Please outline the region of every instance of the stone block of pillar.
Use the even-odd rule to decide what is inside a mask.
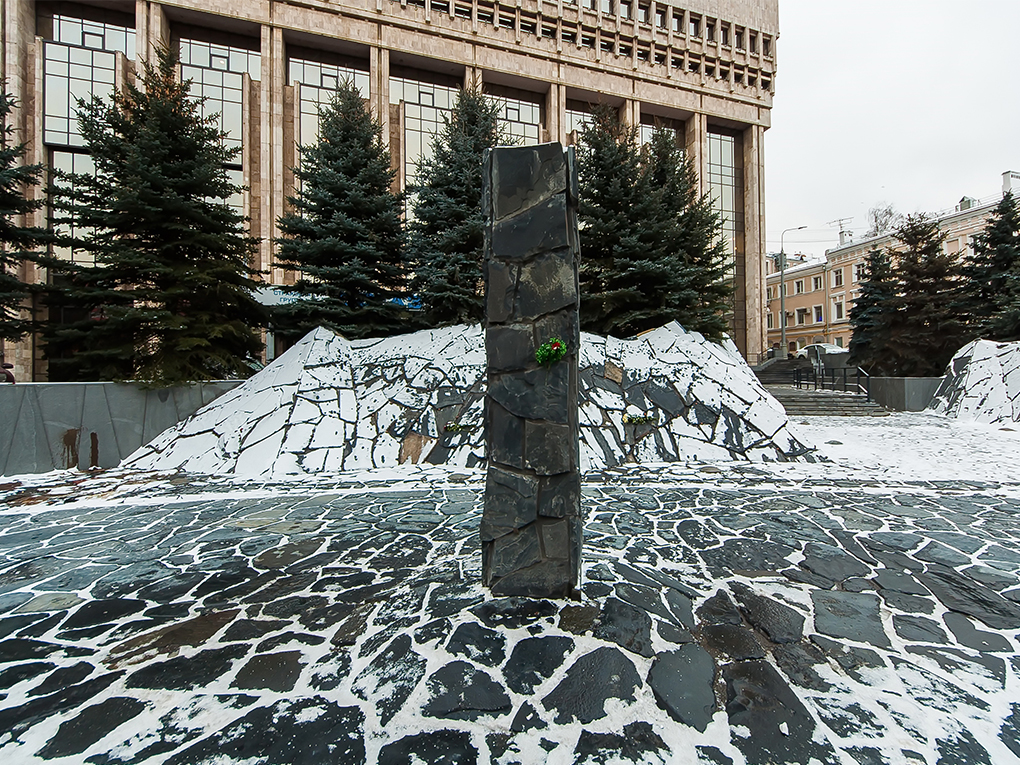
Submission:
[[[489,151],[485,158],[486,258],[485,262],[487,379],[485,427],[488,450],[488,474],[480,534],[483,548],[483,582],[495,594],[542,598],[575,596],[579,586],[583,527],[578,447],[579,437],[577,401],[579,333],[578,248],[576,209],[577,185],[573,151],[555,143],[526,147],[500,147]],[[542,364],[535,354],[542,345],[558,340],[566,350],[562,358]]]

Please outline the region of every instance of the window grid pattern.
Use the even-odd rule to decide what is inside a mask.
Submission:
[[[570,133],[575,131],[579,134],[592,122],[592,115],[587,112],[576,110],[566,109],[565,114],[566,132]]]
[[[55,150],[51,151],[51,166],[54,170],[69,174],[88,175],[95,176],[95,165],[91,156],[85,153],[68,151]],[[67,246],[53,246],[52,254],[66,261],[88,265],[95,265],[95,258],[93,252],[75,250]],[[57,233],[68,234],[77,237],[90,233],[91,229],[79,229],[73,223],[55,228]],[[58,179],[54,177],[54,183],[61,188],[72,190],[76,187],[72,180],[65,179]]]
[[[736,136],[710,132],[708,136],[708,182],[715,209],[722,219],[722,228],[728,252],[732,260],[743,253],[744,212],[743,207],[743,173],[741,151]]]
[[[406,185],[416,181],[422,161],[431,158],[433,138],[443,126],[444,118],[451,113],[459,88],[434,84],[398,77],[390,77],[390,104],[404,103],[404,120],[402,141],[403,151],[403,176]]]
[[[240,148],[242,144],[243,105],[243,74],[247,73],[255,80],[260,79],[260,53],[245,49],[208,43],[183,38],[180,42],[180,55],[182,78],[192,80],[190,94],[196,98],[205,98],[200,110],[205,117],[216,115],[217,126],[226,134],[224,143],[227,148]]]
[[[290,59],[288,63],[288,81],[292,83],[300,83],[299,126],[299,143],[304,146],[315,144],[318,138],[319,112],[320,107],[327,105],[338,85],[346,81],[352,82],[365,100],[369,98],[369,76],[366,72],[349,67],[299,59]]]
[[[535,145],[541,142],[542,120],[542,108],[540,104],[510,97],[492,96],[493,100],[499,105],[499,125],[509,143],[524,146]]]
[[[116,25],[57,15],[53,19],[53,39],[43,42],[43,140],[46,144],[58,146],[84,146],[77,124],[77,101],[96,96],[107,100],[114,90],[116,73],[116,51],[133,58],[135,53],[135,34],[133,29]]]

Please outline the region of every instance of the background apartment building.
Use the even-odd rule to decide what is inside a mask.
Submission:
[[[778,30],[778,0],[514,0],[166,0],[84,0],[80,2],[1,0],[4,26],[3,78],[22,106],[16,115],[18,135],[29,144],[29,161],[81,172],[91,164],[77,131],[74,100],[94,94],[104,95],[134,75],[162,44],[179,50],[182,75],[193,80],[193,93],[204,96],[206,113],[218,113],[229,142],[243,150],[229,172],[248,189],[233,202],[250,218],[251,232],[263,240],[256,267],[265,272],[266,292],[294,277],[273,266],[277,222],[292,191],[298,144],[315,141],[318,109],[339,79],[353,78],[381,122],[402,188],[412,179],[459,87],[477,85],[499,102],[504,126],[519,142],[572,141],[593,103],[611,103],[646,136],[657,121],[675,127],[696,164],[703,190],[711,192],[723,217],[736,282],[731,331],[738,346],[750,359],[764,349],[764,218],[763,137],[770,121]],[[39,352],[27,342],[6,356],[16,362],[19,379],[36,379]]]
[[[789,353],[810,343],[825,342],[849,348],[852,331],[849,321],[849,311],[860,292],[860,283],[864,280],[867,254],[875,249],[895,251],[901,244],[890,233],[856,242],[850,242],[826,251],[825,259],[809,262],[795,261],[794,256],[787,256],[787,268],[781,279],[774,257],[769,257],[766,293],[766,322],[769,348],[781,348],[781,282],[785,284],[786,338]],[[1011,191],[1015,196],[1020,190],[1020,173],[1006,171],[1002,178],[1002,192],[980,200],[964,197],[955,208],[937,214],[940,229],[948,235],[943,246],[947,252],[967,257],[974,235],[984,229],[991,214],[1006,192]]]

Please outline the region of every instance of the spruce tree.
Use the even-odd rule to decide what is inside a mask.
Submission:
[[[301,163],[294,173],[300,183],[299,192],[288,200],[295,210],[281,217],[278,266],[298,270],[301,276],[293,286],[282,287],[299,298],[274,311],[274,330],[293,339],[322,324],[350,338],[392,334],[406,324],[406,313],[395,300],[404,296],[406,274],[403,259],[402,199],[390,192],[395,173],[391,168],[389,154],[382,142],[380,125],[372,118],[359,92],[351,82],[341,83],[327,106],[320,110],[318,144],[300,147]]]
[[[895,271],[899,292],[891,304],[896,313],[890,329],[889,345],[897,376],[940,376],[953,355],[965,341],[964,326],[951,301],[959,279],[959,257],[944,251],[945,236],[935,218],[922,214],[907,216],[904,222],[894,230],[894,236],[904,247],[899,251]]]
[[[718,341],[728,329],[726,314],[732,307],[733,284],[725,241],[722,235],[722,221],[714,209],[710,194],[698,195],[698,180],[693,161],[684,155],[674,130],[659,125],[653,132],[651,141],[645,148],[644,163],[655,201],[661,208],[666,228],[660,239],[657,257],[663,272],[659,298],[662,310],[649,322],[653,327],[674,319],[688,330],[699,332]]]
[[[678,271],[680,281],[684,274],[675,252],[667,259],[663,259],[661,246],[672,230],[661,202],[662,195],[654,192],[651,174],[643,171],[636,128],[625,126],[614,108],[599,104],[593,111],[591,120],[581,132],[578,153],[580,246],[582,255],[579,274],[581,293],[581,325],[584,330],[600,334],[626,337],[661,324],[664,317],[663,288]]]
[[[1020,207],[1011,193],[1007,192],[994,210],[984,230],[974,237],[973,255],[962,263],[960,288],[955,307],[967,325],[969,339],[983,338],[996,340],[1011,339],[1017,335],[1018,327],[1014,317],[1020,305],[1020,281]]]
[[[139,379],[161,387],[197,380],[248,376],[254,369],[262,346],[257,328],[264,324],[265,312],[252,295],[255,272],[251,266],[258,241],[245,233],[245,219],[226,202],[241,189],[231,182],[224,167],[241,149],[227,149],[213,119],[201,116],[200,102],[188,96],[190,82],[177,81],[175,54],[162,49],[155,67],[146,63],[142,88],[130,83],[108,103],[96,98],[78,105],[80,132],[95,163],[95,176],[74,176],[75,193],[54,191],[59,223],[70,219],[83,234],[73,245],[95,257],[95,266],[64,266],[73,288],[64,297],[89,311],[87,319],[54,329],[48,337],[57,376],[66,379]]]
[[[414,272],[411,291],[420,303],[422,323],[430,327],[452,324],[481,322],[484,317],[483,297],[484,217],[481,200],[483,188],[482,165],[484,150],[499,144],[498,105],[477,90],[461,90],[452,111],[432,143],[432,156],[421,163],[418,177],[409,188],[413,204],[408,233],[408,253]]]
[[[18,105],[5,87],[0,87],[0,121],[2,128],[0,135],[0,344],[4,341],[17,342],[32,329],[33,321],[23,316],[25,304],[35,290],[34,286],[24,281],[17,275],[25,263],[33,261],[44,238],[45,230],[23,225],[19,220],[39,209],[43,201],[30,199],[26,195],[27,190],[38,183],[42,172],[42,165],[26,165],[21,163],[25,153],[25,144],[14,142],[14,129],[10,122],[12,111]]]
[[[888,252],[876,248],[866,255],[865,278],[861,283],[859,295],[854,301],[849,314],[849,319],[852,329],[852,335],[849,347],[851,365],[859,366],[872,374],[886,373],[893,368],[893,360],[890,355],[889,342],[894,309],[893,304],[898,293],[891,258]]]

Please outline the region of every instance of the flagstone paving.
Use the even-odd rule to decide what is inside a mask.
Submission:
[[[892,482],[791,478],[753,466],[612,468],[586,477],[584,586],[576,602],[491,598],[481,586],[478,533],[483,477],[476,471],[321,477],[276,484],[194,476],[105,471],[0,483],[0,762],[133,763],[669,763],[1020,763],[1020,485],[956,481]]]

